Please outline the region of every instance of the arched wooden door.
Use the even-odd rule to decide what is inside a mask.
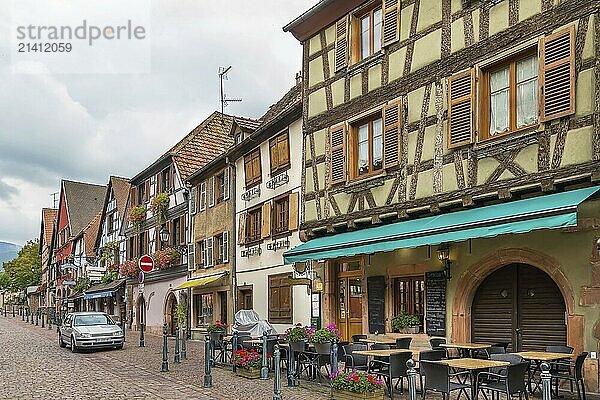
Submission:
[[[167,297],[165,319],[167,326],[167,333],[170,335],[175,335],[177,328],[177,321],[176,314],[177,300],[174,293],[170,292]]]
[[[508,342],[510,351],[542,350],[548,345],[565,345],[567,341],[566,326],[566,309],[564,299],[560,290],[554,281],[543,271],[530,265],[520,264],[510,264],[492,273],[481,283],[475,295],[472,306],[472,341],[485,343]]]

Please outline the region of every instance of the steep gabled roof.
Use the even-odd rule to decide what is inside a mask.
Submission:
[[[127,205],[128,197],[130,193],[130,186],[129,179],[115,176],[111,176],[109,181],[109,185],[113,190],[117,205],[117,210],[120,216],[122,216],[125,214]]]
[[[65,196],[66,204],[72,236],[76,236],[83,231],[94,218],[102,209],[106,191],[106,186],[86,183],[63,180],[63,188]]]
[[[42,210],[42,223],[40,237],[40,244],[45,243],[49,246],[51,244],[52,236],[54,228],[54,223],[56,219],[58,214],[58,209],[44,208]]]
[[[244,117],[234,116],[234,122],[242,129],[248,131],[253,131],[257,129],[262,123],[262,120],[257,120]]]
[[[267,125],[272,121],[276,119],[281,115],[295,106],[302,101],[302,89],[301,84],[297,84],[289,90],[279,101],[270,107],[268,111],[261,117],[262,125]]]
[[[100,230],[103,212],[99,212],[83,230],[83,236],[85,244],[85,253],[86,257],[92,257],[95,253],[96,242],[98,237],[100,234]]]

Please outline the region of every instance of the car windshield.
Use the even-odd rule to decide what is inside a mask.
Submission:
[[[114,323],[108,316],[104,315],[81,315],[79,316],[75,316],[74,321],[74,326],[84,326],[105,325],[110,325]]]

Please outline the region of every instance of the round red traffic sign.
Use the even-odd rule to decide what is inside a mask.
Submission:
[[[139,260],[139,266],[142,271],[147,272],[151,272],[154,267],[154,262],[152,258],[148,255],[143,255]]]

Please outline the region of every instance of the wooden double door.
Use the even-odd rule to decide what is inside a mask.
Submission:
[[[554,281],[543,271],[533,266],[522,264],[512,264],[501,268],[488,276],[478,288],[473,301],[471,323],[473,342],[495,343],[500,342],[509,342],[509,351],[544,350],[547,345],[566,345],[567,340],[566,323],[566,309],[564,299],[560,290]]]
[[[362,334],[362,318],[363,314],[362,295],[362,277],[355,274],[339,274],[337,278],[336,298],[337,300],[337,324],[342,334],[342,340],[350,341],[352,336],[358,334]]]

